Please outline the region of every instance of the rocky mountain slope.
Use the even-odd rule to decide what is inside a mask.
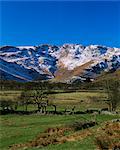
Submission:
[[[15,80],[20,81],[27,81],[40,80],[51,79],[55,81],[70,82],[71,82],[78,79],[82,81],[86,79],[87,78],[91,78],[93,79],[100,75],[103,72],[113,72],[119,69],[120,69],[120,48],[113,48],[102,46],[96,45],[84,46],[77,44],[65,44],[61,46],[57,46],[47,45],[43,44],[45,45],[35,46],[20,46],[16,47],[12,46],[5,46],[0,48],[0,63],[1,79]]]

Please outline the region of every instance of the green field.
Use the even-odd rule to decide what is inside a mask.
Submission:
[[[98,108],[107,107],[103,101],[102,100],[106,99],[106,94],[103,92],[94,91],[92,92],[86,91],[88,92],[80,92],[66,93],[54,94],[55,101],[54,99],[53,102],[59,106],[68,108],[68,109],[74,106],[76,107],[76,110],[81,111],[86,110],[88,108]],[[96,102],[92,100],[94,99],[91,98],[95,98],[101,100],[98,102],[97,100]]]
[[[27,115],[21,115],[13,114],[1,115],[0,118],[0,150],[8,150],[11,145],[17,144],[21,144],[25,143],[29,141],[33,141],[39,134],[43,133],[46,129],[56,127],[65,127],[70,125],[77,121],[78,122],[83,121],[89,121],[96,120],[98,124],[98,125],[95,126],[91,128],[92,132],[93,133],[89,136],[85,137],[85,138],[67,142],[60,144],[52,144],[45,146],[41,148],[34,147],[30,148],[25,148],[28,150],[35,150],[39,149],[46,150],[94,150],[98,148],[96,143],[95,142],[95,135],[96,131],[99,127],[103,125],[103,123],[110,120],[119,118],[120,116],[114,114],[108,115],[82,114],[84,115],[80,114],[79,115],[75,114],[70,115],[66,114],[61,115],[53,114],[39,114],[35,113],[37,114]],[[49,100],[54,104],[57,106],[57,111],[63,111],[66,109],[70,112],[75,105],[75,112],[78,111],[84,111],[91,108],[92,109],[99,109],[106,108],[109,106],[103,101],[106,99],[107,95],[104,91],[99,91],[95,90],[97,91],[78,91],[70,93],[60,93],[52,94],[49,96]],[[6,100],[15,101],[18,99],[16,98],[20,96],[21,91],[1,91],[0,94],[0,100]],[[37,106],[32,104],[28,105],[28,111],[37,110]],[[21,110],[25,110],[24,106],[18,106],[17,111]],[[49,111],[55,109],[50,106],[47,106],[47,110]],[[82,135],[83,130],[78,130],[80,131],[75,132],[75,134],[77,133],[81,133]],[[73,133],[69,132],[65,134],[73,136],[72,135]],[[16,148],[13,150],[17,150]],[[22,150],[21,148],[18,150]],[[119,106],[118,109],[119,111]],[[86,128],[85,131],[87,130]]]
[[[57,127],[65,125],[67,125],[76,121],[83,121],[87,119],[87,120],[91,120],[93,116],[91,115],[60,115],[22,115],[24,116],[16,115],[3,115],[5,116],[1,116],[1,120],[0,131],[1,134],[0,147],[1,150],[7,150],[10,145],[21,143],[25,143],[26,142],[34,139],[38,134],[42,132],[46,129],[50,127]],[[67,142],[63,144],[51,145],[49,145],[46,147],[41,148],[43,150],[43,149],[48,150],[64,150],[62,149],[69,150],[74,150],[72,149],[78,150],[76,149],[85,150],[92,150],[96,149],[96,145],[94,141],[94,136],[92,135],[83,140],[79,140],[72,142]],[[97,115],[97,117],[96,118],[99,125],[93,127],[93,131],[94,130],[100,126],[102,122],[108,121],[119,117],[116,115]],[[38,149],[40,148],[30,148],[32,149],[30,150]]]
[[[107,95],[106,94],[104,91],[75,91],[77,92],[67,93],[59,93],[50,95],[48,100],[57,106],[57,109],[58,111],[63,110],[65,109],[70,110],[75,106],[75,110],[78,111],[83,111],[89,108],[103,108],[108,107],[106,103],[102,100],[105,100]],[[18,99],[16,98],[20,96],[21,91],[1,91],[0,94],[0,100],[8,100],[15,101]],[[35,106],[29,105],[28,108],[28,110],[34,110],[38,108]],[[18,110],[22,110],[25,108],[23,107],[18,107]],[[54,109],[51,107],[46,108],[49,110],[50,110]]]

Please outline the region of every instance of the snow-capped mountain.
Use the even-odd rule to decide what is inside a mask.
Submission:
[[[65,44],[61,46],[55,46],[44,44],[45,45],[35,46],[20,46],[16,47],[12,46],[5,46],[0,48],[0,62],[1,78],[22,81],[29,81],[41,79],[49,79],[54,78],[58,80],[66,81],[77,78],[94,78],[102,72],[105,71],[114,71],[120,68],[120,48],[113,48],[102,46],[96,45],[84,46],[77,44]]]

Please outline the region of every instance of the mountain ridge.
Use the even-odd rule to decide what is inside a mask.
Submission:
[[[0,47],[0,57],[1,61],[0,70],[5,73],[1,74],[1,78],[4,78],[10,80],[8,73],[9,74],[11,75],[16,77],[15,80],[17,80],[17,78],[21,80],[23,77],[23,81],[32,81],[40,79],[41,80],[51,79],[61,81],[69,81],[73,79],[71,78],[77,79],[82,77],[83,78],[94,78],[103,72],[114,71],[120,69],[120,48],[114,48],[98,45],[93,45],[85,46],[78,44],[65,44],[61,46],[57,46],[53,45],[43,44],[44,45],[34,46],[6,46]],[[8,74],[6,75],[4,74],[6,73]]]

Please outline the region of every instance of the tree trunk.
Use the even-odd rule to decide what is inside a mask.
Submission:
[[[25,111],[27,111],[27,108],[28,104],[26,102],[25,107]]]
[[[46,105],[45,107],[45,115],[46,113]]]
[[[72,109],[72,114],[74,114],[75,110],[75,105]]]
[[[52,105],[54,108],[54,113],[56,113],[57,109],[56,105]]]
[[[15,104],[14,109],[17,110],[18,104]]]
[[[37,103],[39,113],[41,110],[41,104],[39,103]]]

